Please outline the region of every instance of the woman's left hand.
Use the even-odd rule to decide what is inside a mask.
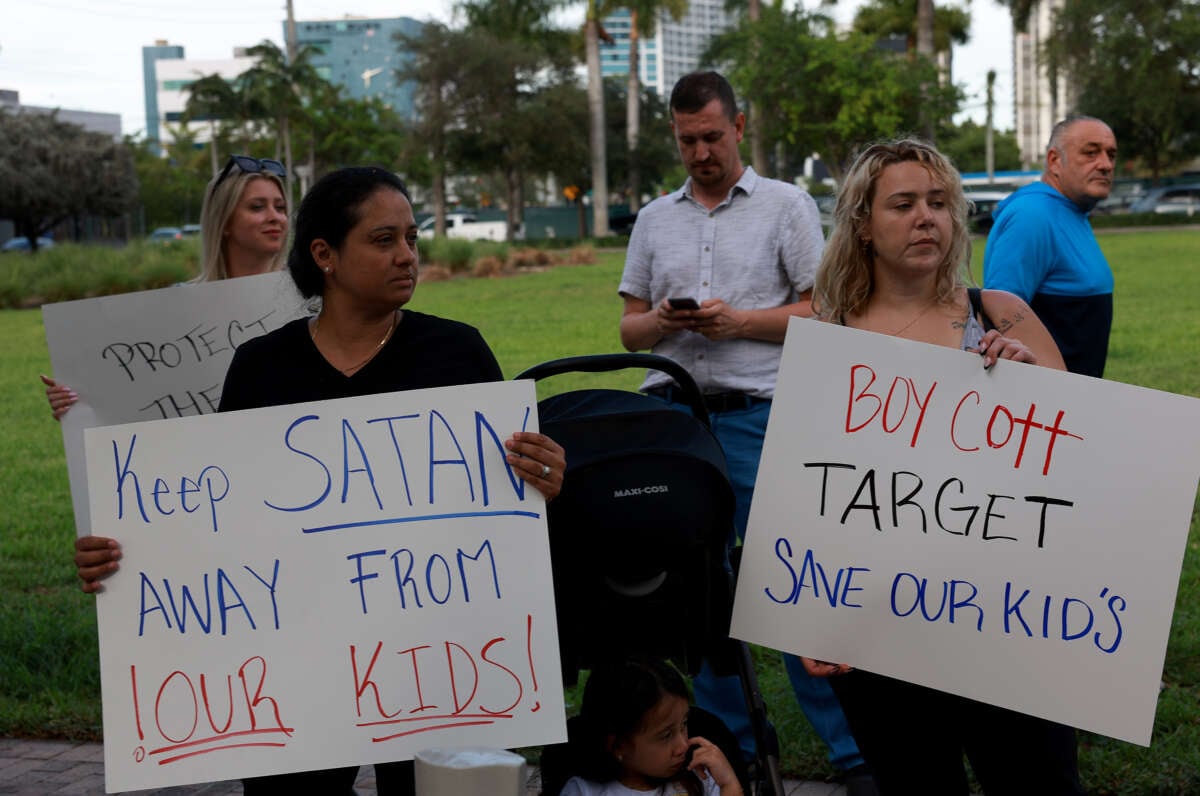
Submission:
[[[998,359],[1008,359],[1037,365],[1037,358],[1027,346],[1016,339],[1005,337],[997,330],[993,329],[985,333],[977,350],[983,358],[983,369],[990,369]]]
[[[509,452],[507,456],[508,463],[523,480],[537,488],[548,502],[561,492],[566,463],[563,448],[546,435],[533,432],[515,432],[505,444]]]

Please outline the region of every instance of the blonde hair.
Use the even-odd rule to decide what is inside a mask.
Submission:
[[[255,179],[264,179],[273,182],[279,189],[286,205],[288,204],[288,191],[282,179],[276,175],[268,172],[244,172],[236,164],[225,178],[216,177],[207,185],[201,212],[201,270],[194,282],[208,282],[230,278],[229,268],[224,248],[225,229],[246,187]],[[274,259],[270,270],[280,270],[284,264],[286,247],[284,245]],[[290,205],[284,210],[290,216]]]
[[[960,176],[950,160],[929,144],[915,139],[903,139],[872,144],[860,153],[847,173],[838,194],[833,215],[833,228],[824,250],[814,285],[813,307],[818,317],[839,322],[864,308],[874,288],[872,269],[874,251],[864,237],[869,222],[877,181],[886,167],[903,162],[917,162],[944,188],[952,222],[952,235],[946,258],[939,267],[936,280],[938,302],[946,303],[955,299],[957,289],[967,283],[971,243],[967,226],[968,202],[964,194]]]

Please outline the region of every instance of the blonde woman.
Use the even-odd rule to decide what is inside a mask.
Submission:
[[[197,283],[265,273],[281,269],[289,225],[289,210],[285,180],[287,171],[279,161],[232,154],[222,171],[206,187],[201,214],[201,273],[192,281]],[[49,404],[55,419],[59,420],[78,399],[77,392],[42,374]]]
[[[834,225],[815,280],[813,306],[819,319],[860,329],[958,349],[981,356],[984,369],[1010,359],[1065,370],[1063,360],[1047,329],[1024,301],[1009,292],[968,288],[966,267],[970,257],[970,240],[966,228],[967,204],[957,170],[934,147],[916,140],[902,140],[872,145],[860,154],[845,177],[834,211]],[[965,753],[984,794],[1081,794],[1073,728],[836,663],[802,659],[812,676],[829,677],[881,794],[929,793],[950,796],[967,796],[969,789],[963,758]]]

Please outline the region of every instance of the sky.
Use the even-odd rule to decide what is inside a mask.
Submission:
[[[285,0],[29,0],[9,0],[0,23],[0,88],[19,91],[21,104],[121,114],[123,133],[133,136],[145,130],[141,48],[162,39],[184,47],[187,59],[231,58],[234,47],[254,45],[267,38],[282,46]],[[966,85],[967,99],[957,120],[971,118],[982,124],[985,118],[986,73],[990,69],[997,71],[994,120],[999,130],[1013,127],[1011,56],[1011,22],[1008,12],[992,0],[974,0],[970,6],[973,18],[971,43],[954,49],[953,76],[956,83]],[[451,21],[451,0],[293,0],[296,19],[338,18],[348,14],[365,17],[405,17]],[[832,9],[833,17],[847,23],[863,0],[841,0]]]

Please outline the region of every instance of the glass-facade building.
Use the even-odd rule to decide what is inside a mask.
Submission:
[[[156,154],[162,154],[159,146],[160,136],[157,76],[157,61],[162,60],[175,60],[184,58],[184,47],[176,45],[172,45],[160,40],[155,45],[142,47],[146,138],[150,142]]]
[[[734,16],[725,11],[725,0],[691,0],[684,16],[675,21],[667,12],[660,12],[652,35],[639,38],[639,79],[665,98],[680,77],[701,67],[701,56],[712,38],[730,29],[735,24]],[[613,39],[613,44],[601,44],[601,70],[604,77],[628,74],[628,64],[631,18],[628,9],[621,9],[603,19],[603,26]]]
[[[396,70],[407,63],[410,56],[401,50],[395,35],[419,36],[424,28],[421,22],[406,17],[373,19],[351,17],[342,19],[295,21],[298,45],[309,45],[317,51],[312,61],[321,76],[343,89],[346,96],[358,99],[378,98],[405,118],[412,118],[414,114],[413,86],[396,80]],[[284,36],[286,41],[287,33],[285,21]]]

